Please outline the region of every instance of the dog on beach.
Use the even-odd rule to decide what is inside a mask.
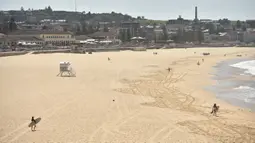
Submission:
[[[218,107],[215,103],[212,108],[211,114],[214,114],[212,115],[217,116],[217,112],[219,111],[219,105]]]
[[[108,56],[108,61],[110,61],[111,60]]]

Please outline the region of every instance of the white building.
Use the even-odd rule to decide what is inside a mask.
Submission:
[[[251,42],[255,42],[255,29],[247,29],[246,33],[245,31],[244,34],[243,41],[248,43]]]
[[[155,36],[155,40],[157,40],[162,39],[163,33],[163,29],[158,27],[157,26],[154,30]]]
[[[205,32],[204,35],[204,41],[209,43],[210,42],[212,41],[212,36],[207,32]]]

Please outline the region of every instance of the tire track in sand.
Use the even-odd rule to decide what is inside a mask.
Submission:
[[[173,79],[173,75],[164,77],[168,79],[162,79],[163,75],[159,75],[160,78],[154,75],[150,82],[140,82],[139,84],[129,83],[129,90],[134,90],[135,88],[138,92],[138,95],[154,97],[152,98],[156,99],[154,104],[145,104],[147,105],[151,105],[159,107],[172,108],[179,110],[201,115],[209,119],[203,122],[192,123],[195,121],[187,121],[183,123],[178,123],[179,125],[188,127],[193,133],[203,135],[212,138],[217,142],[245,142],[249,143],[251,142],[255,142],[255,136],[253,137],[255,130],[254,128],[249,129],[246,127],[239,125],[240,126],[234,125],[226,125],[223,123],[217,121],[213,121],[210,114],[205,110],[201,106],[201,109],[198,105],[194,105],[196,99],[189,94],[184,93],[179,90],[175,89],[174,88],[173,84],[182,80],[184,76],[180,75]],[[158,134],[162,134],[159,132],[165,132],[167,127],[158,130],[155,136],[153,136],[151,140],[157,139]],[[148,90],[154,91],[154,93],[147,94],[140,91],[141,90],[145,91]],[[211,133],[216,129],[218,129],[220,133]],[[226,113],[233,114],[233,112],[221,110]],[[203,129],[206,125],[207,129]],[[148,86],[147,83],[152,84]],[[229,134],[230,131],[233,134]],[[241,128],[243,130],[238,130]],[[153,87],[153,89],[150,88]]]
[[[116,121],[113,122],[103,123],[90,135],[88,143],[89,142],[95,142],[95,139],[98,142],[108,142],[104,140],[107,136],[107,133],[113,135],[122,134],[120,135],[125,135],[125,133],[121,132],[119,129],[122,125],[128,122],[128,121],[133,119],[139,115],[139,112],[137,111],[135,111],[120,118]]]

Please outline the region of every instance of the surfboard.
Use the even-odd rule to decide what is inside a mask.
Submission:
[[[35,122],[37,123],[31,122],[28,126],[28,127],[32,127],[33,125],[38,124],[41,120],[40,116],[39,118],[35,119]]]

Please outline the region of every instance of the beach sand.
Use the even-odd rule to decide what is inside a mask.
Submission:
[[[230,143],[250,143],[255,142],[255,113],[229,104],[215,97],[213,93],[206,91],[204,87],[217,83],[212,78],[213,68],[218,62],[234,58],[247,58],[255,55],[255,48],[194,48],[188,49],[150,50],[142,52],[125,51],[121,52],[111,52],[87,54],[45,54],[35,55],[31,54],[0,58],[0,143],[53,143],[57,142],[66,143],[145,143],[154,143],[158,142],[165,143],[187,142],[192,143],[215,143],[219,142]],[[57,77],[60,61],[69,61],[76,72],[76,77]],[[37,131],[33,132],[27,127],[32,116],[41,117],[41,121],[37,126]],[[221,107],[217,118],[210,114],[212,103],[216,103]],[[202,56],[202,52],[210,52],[211,56]],[[168,67],[172,68],[171,72],[166,71]],[[244,57],[236,57],[240,53]],[[153,52],[158,52],[158,55],[153,55]],[[200,67],[196,64],[200,60]],[[110,57],[111,61],[106,60]]]

